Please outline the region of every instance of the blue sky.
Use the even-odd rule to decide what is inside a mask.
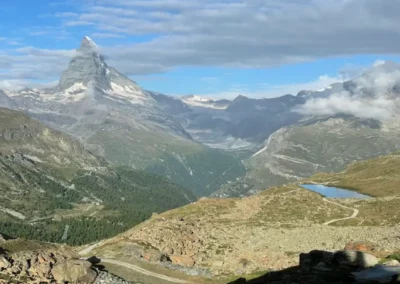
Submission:
[[[320,89],[336,81],[355,76],[378,60],[390,60],[399,61],[400,20],[394,11],[399,11],[400,5],[397,1],[363,0],[287,0],[278,2],[270,0],[128,0],[38,0],[34,1],[18,0],[2,0],[0,11],[0,88],[17,88],[23,86],[38,86],[56,83],[60,73],[64,70],[83,36],[90,36],[100,47],[108,63],[138,82],[143,88],[173,95],[194,94],[230,98],[240,94],[255,97],[270,97],[297,92],[303,89]]]

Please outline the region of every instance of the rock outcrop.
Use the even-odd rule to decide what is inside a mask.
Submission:
[[[71,283],[93,283],[97,276],[97,273],[91,267],[91,263],[84,260],[75,259],[73,260],[66,260],[56,263],[52,269],[51,272],[53,276],[56,281],[62,283],[66,282]]]
[[[64,283],[93,283],[97,277],[97,273],[90,262],[78,259],[78,256],[72,251],[66,248],[52,249],[25,251],[10,253],[4,252],[0,257],[0,279],[10,281],[4,283],[33,283],[37,282]]]
[[[67,283],[80,284],[129,284],[129,283],[94,266],[89,261],[81,259],[73,250],[66,246],[60,246],[56,245],[31,242],[26,242],[18,239],[3,242],[0,246],[0,284],[31,284],[42,283],[63,284]]]

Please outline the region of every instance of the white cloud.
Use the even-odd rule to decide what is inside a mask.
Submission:
[[[373,67],[377,67],[385,64],[385,60],[377,59],[379,60],[377,60],[373,63]]]
[[[103,51],[111,65],[128,75],[154,74],[185,66],[204,66],[238,68],[265,68],[335,56],[362,54],[397,54],[400,43],[400,17],[396,14],[400,9],[400,1],[358,0],[288,0],[282,1],[264,0],[116,0],[70,1],[55,6],[58,10],[54,15],[60,26],[42,27],[27,27],[25,33],[51,37],[60,40],[73,39],[73,33],[78,26],[99,38],[107,38],[123,36],[130,37],[134,40],[136,35],[146,35],[138,37],[141,42],[107,47]],[[21,79],[38,76],[36,65],[47,65],[49,69],[60,70],[60,61],[52,60],[44,64],[41,56],[31,54],[22,74],[17,70],[23,67],[13,63],[7,73],[25,75]],[[13,56],[21,56],[9,53],[9,59],[12,63],[17,60]],[[79,9],[70,9],[74,4]]]
[[[380,64],[374,64],[373,68],[364,73],[363,75],[353,80],[351,85],[345,90],[339,93],[335,93],[326,98],[311,98],[303,105],[299,107],[296,111],[306,115],[326,115],[347,114],[362,118],[371,118],[381,120],[392,118],[398,114],[400,105],[400,99],[398,94],[400,83],[400,66],[393,63],[382,63]]]
[[[391,1],[384,4],[375,0],[310,0],[300,1],[292,0],[277,2],[273,0],[255,0],[251,1],[239,0],[190,0],[186,1],[170,0],[103,0],[87,6],[82,13],[65,21],[65,25],[81,26],[92,25],[96,33],[113,34],[131,36],[149,34],[151,39],[135,44],[114,47],[103,50],[112,60],[115,67],[131,75],[142,74],[146,72],[161,72],[183,66],[219,66],[237,68],[261,68],[305,61],[323,57],[364,53],[398,53],[397,47],[400,43],[400,19],[391,12],[400,9],[400,2]],[[144,70],[138,66],[148,66]]]
[[[31,88],[44,88],[53,87],[57,85],[59,81],[47,82],[35,82],[28,80],[10,79],[12,80],[0,80],[0,89],[12,91],[17,91],[25,88],[28,86]]]
[[[341,93],[337,93],[325,98],[310,99],[301,107],[297,111],[300,113],[307,115],[326,115],[330,116],[338,114],[347,114],[362,118],[371,118],[381,120],[392,118],[395,109],[393,99],[378,98],[370,100],[364,100],[350,96],[349,92],[343,92]]]
[[[15,84],[15,88],[19,88],[20,88],[22,83],[29,87],[37,85],[36,81],[48,81],[52,82],[58,78],[63,70],[66,68],[71,57],[75,55],[76,51],[74,50],[53,50],[39,49],[31,47],[22,47],[17,49],[16,49],[12,55],[4,53],[0,53],[0,76],[3,86],[10,86],[9,88],[14,88],[9,84]]]
[[[91,34],[91,38],[97,39],[98,38],[122,38],[126,36],[114,33],[105,33],[99,32],[97,33],[93,33]]]
[[[295,95],[300,91],[304,90],[317,91],[325,88],[334,83],[341,82],[343,81],[343,78],[334,76],[322,75],[313,81],[294,84],[284,84],[280,85],[266,84],[261,84],[255,88],[251,86],[244,85],[233,87],[225,91],[213,92],[202,94],[198,94],[198,95],[207,97],[225,99],[232,99],[240,95],[241,95],[253,98],[269,98],[281,96],[286,94],[290,94]]]

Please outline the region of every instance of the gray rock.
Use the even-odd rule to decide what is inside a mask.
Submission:
[[[70,62],[67,70],[62,73],[59,84],[59,90],[65,90],[77,83],[81,83],[85,86],[88,86],[91,82],[95,83],[98,88],[107,90],[111,88],[109,77],[107,75],[109,71],[107,65],[104,61],[104,58],[98,53],[95,45],[86,36],[82,40],[80,48],[77,50],[77,54]]]
[[[98,53],[98,49],[95,43],[89,37],[84,37],[75,57],[70,62],[67,70],[62,73],[59,84],[58,89],[63,90],[67,89],[77,83],[81,83],[85,86],[89,86],[89,84],[94,84],[93,87],[104,90],[108,90],[112,89],[111,82],[121,86],[129,86],[138,91],[140,91],[140,87],[136,83],[113,68],[108,66],[105,61],[103,56]]]
[[[328,266],[325,262],[321,262],[317,264],[313,269],[316,273],[321,273],[332,272],[333,270],[332,268]]]
[[[96,280],[92,283],[95,284],[130,284],[131,282],[126,281],[123,279],[119,277],[104,271],[99,271]],[[135,282],[135,283],[140,284],[139,282]]]
[[[355,267],[362,268],[368,268],[374,266],[378,263],[378,259],[374,256],[370,254],[364,252],[358,251],[339,251],[334,254],[334,260],[336,264]]]
[[[51,271],[53,276],[55,280],[62,283],[66,282],[73,283],[87,283],[89,284],[94,282],[97,277],[96,271],[91,268],[91,263],[87,261],[83,260],[69,260],[65,261],[59,262],[54,265]]]
[[[357,272],[352,273],[358,283],[364,283],[374,281],[378,283],[398,283],[396,282],[391,282],[393,281],[397,281],[398,278],[400,274],[400,266],[391,266],[377,265],[377,266],[364,270]]]
[[[8,261],[4,255],[0,255],[0,270],[9,268],[11,267],[11,263]]]
[[[387,261],[383,263],[383,265],[388,266],[400,266],[400,262],[397,260],[394,259]]]
[[[0,107],[11,108],[16,108],[17,106],[16,102],[13,100],[8,96],[1,90],[0,91]]]
[[[299,262],[300,264],[300,268],[303,273],[309,273],[315,266],[321,264],[319,263],[324,263],[326,264],[331,262],[333,258],[334,254],[331,252],[318,250],[314,250],[308,253],[301,253]]]

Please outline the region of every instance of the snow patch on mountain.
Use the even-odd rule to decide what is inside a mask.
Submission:
[[[89,37],[88,36],[84,36],[84,39],[91,45],[89,46],[96,47],[97,47],[96,43]]]
[[[112,82],[111,83],[112,90],[102,90],[104,91],[106,95],[113,97],[118,97],[128,101],[133,104],[140,104],[142,105],[152,103],[157,103],[154,99],[141,89],[140,88],[136,88],[132,85],[122,86]]]
[[[180,99],[185,103],[190,106],[196,107],[200,107],[216,109],[227,109],[228,105],[229,104],[219,104],[218,101],[210,98],[206,98],[198,96],[190,95],[192,96],[185,96]]]

